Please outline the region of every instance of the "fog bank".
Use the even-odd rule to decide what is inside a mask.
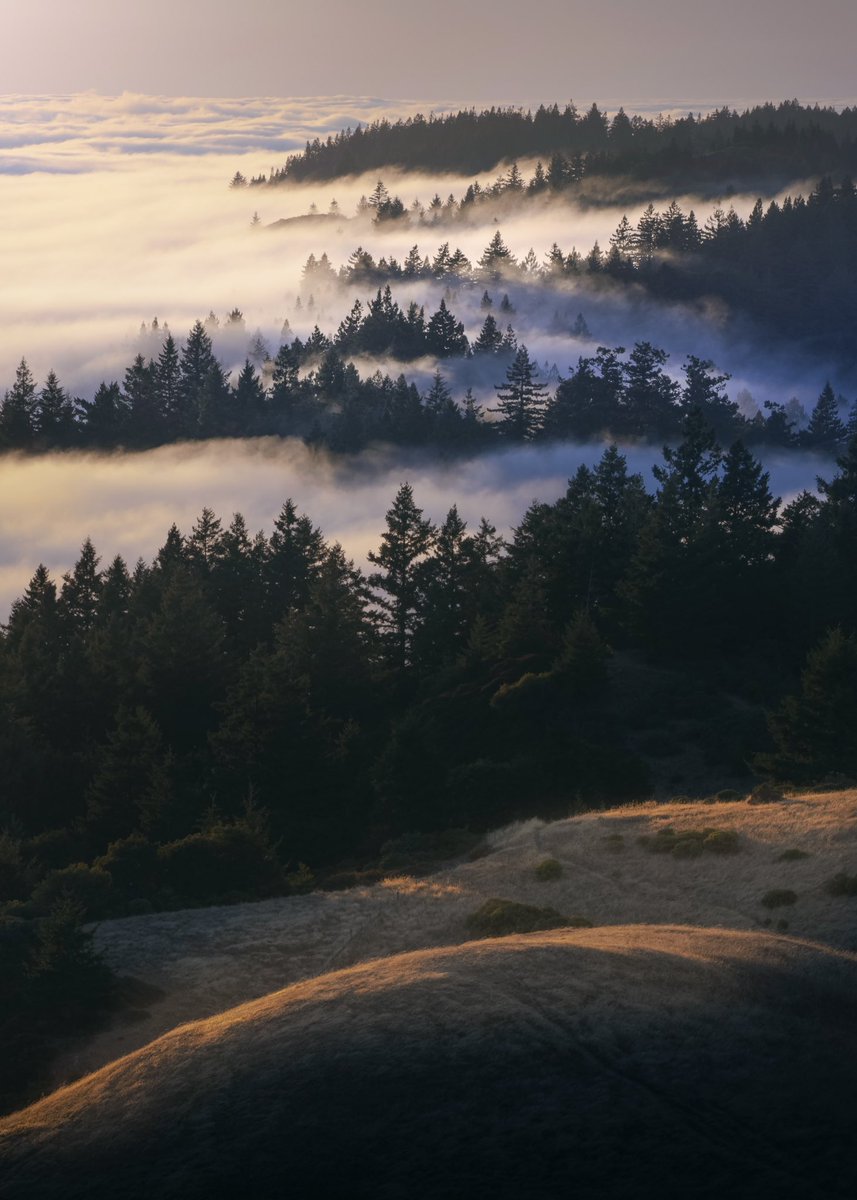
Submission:
[[[92,538],[104,566],[118,553],[132,566],[139,556],[151,560],[173,522],[186,534],[204,506],[211,507],[226,524],[235,511],[243,512],[251,531],[262,529],[268,534],[285,498],[292,497],[332,541],[339,540],[350,556],[363,566],[367,552],[378,547],[386,513],[401,481],[413,484],[416,501],[433,520],[442,520],[453,502],[472,527],[483,514],[506,536],[534,499],[552,502],[564,492],[568,479],[581,463],[594,464],[604,451],[601,445],[552,444],[546,447],[520,447],[444,464],[380,448],[346,460],[308,449],[301,441],[268,438],[173,445],[137,454],[57,454],[34,458],[12,457],[0,460],[0,619],[6,619],[11,602],[21,594],[38,563],[43,561],[57,580],[74,564],[84,537]],[[765,458],[774,493],[788,499],[803,488],[814,488],[816,474],[832,475],[831,463],[794,452]],[[654,446],[623,447],[631,470],[642,472],[651,487],[651,466],[661,458]]]

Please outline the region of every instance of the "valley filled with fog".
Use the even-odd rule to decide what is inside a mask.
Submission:
[[[284,338],[307,338],[315,326],[331,338],[355,301],[371,300],[375,287],[331,279],[318,286],[303,278],[305,260],[325,254],[336,271],[358,247],[400,263],[416,243],[428,259],[447,241],[475,264],[497,230],[519,262],[532,250],[541,264],[552,244],[585,256],[596,242],[605,249],[623,213],[636,222],[645,207],[641,201],[580,207],[560,196],[522,205],[504,195],[452,229],[441,220],[377,225],[359,203],[377,184],[376,174],[280,187],[229,188],[235,171],[253,179],[314,137],[387,114],[382,100],[218,101],[84,97],[6,103],[5,167],[0,176],[0,245],[4,320],[0,329],[0,391],[11,385],[19,359],[25,356],[39,385],[52,369],[70,394],[89,399],[101,381],[119,380],[136,354],[156,358],[167,328],[180,344],[196,320],[207,318],[215,354],[233,384],[254,342],[273,357]],[[205,504],[226,518],[241,510],[252,528],[266,527],[288,495],[360,562],[377,540],[385,509],[401,479],[409,478],[428,513],[439,519],[454,500],[471,523],[484,514],[505,534],[534,498],[553,501],[581,462],[594,462],[603,447],[560,444],[493,451],[471,462],[445,463],[407,448],[374,447],[357,456],[336,458],[289,439],[203,441],[133,454],[64,454],[6,458],[2,472],[0,604],[4,614],[40,560],[60,574],[72,564],[83,535],[91,536],[105,560],[119,552],[130,562],[154,554],[173,519],[187,529]],[[728,392],[748,416],[767,401],[785,404],[795,397],[809,412],[826,378],[847,395],[852,380],[816,355],[780,344],[774,352],[749,322],[735,322],[718,302],[659,304],[635,286],[605,291],[586,277],[556,280],[539,277],[503,279],[491,287],[501,329],[507,318],[550,384],[597,348],[650,341],[670,353],[666,372],[677,381],[686,354],[708,358],[729,375]],[[454,286],[433,279],[393,280],[393,295],[404,309],[411,300],[432,312],[443,296],[473,342],[485,316],[482,285]],[[488,416],[504,373],[499,362],[464,358],[439,364],[456,403],[468,386]],[[408,207],[452,194],[460,199],[473,178],[386,171],[383,182]],[[762,451],[775,493],[789,499],[826,469],[823,457]],[[438,364],[431,356],[405,362],[357,356],[353,360],[361,375],[402,372],[424,392]],[[649,479],[657,448],[626,446],[630,464]],[[720,199],[677,197],[702,225]],[[745,218],[755,202],[750,193],[723,200]],[[242,322],[226,321],[237,308]],[[497,171],[480,179],[489,187]]]

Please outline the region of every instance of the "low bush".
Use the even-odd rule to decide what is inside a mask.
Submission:
[[[536,866],[534,873],[537,880],[541,882],[549,882],[554,881],[562,877],[563,873],[563,868],[560,862],[553,858],[546,858]]]
[[[31,899],[33,908],[40,913],[46,913],[61,904],[70,903],[79,909],[84,920],[91,920],[102,916],[110,911],[112,896],[112,880],[107,871],[80,862],[48,873],[34,889]]]
[[[205,831],[159,847],[158,858],[164,887],[177,896],[193,903],[214,902],[229,902],[241,896],[274,895],[285,886],[282,869],[265,836],[240,822],[233,824],[218,824]]]
[[[761,904],[765,907],[771,909],[778,907],[787,906],[795,904],[798,898],[797,894],[793,891],[789,889],[772,889],[765,893],[761,899]]]
[[[552,908],[535,906],[498,898],[488,900],[466,919],[467,928],[478,937],[500,937],[515,933],[526,933],[562,927],[592,928],[592,922],[580,916],[565,916]]]
[[[807,859],[812,856],[809,853],[798,848],[789,848],[782,852],[774,861],[779,862],[799,861]]]
[[[116,896],[127,903],[150,897],[158,889],[160,869],[157,847],[142,835],[136,834],[110,844],[104,855],[95,860],[94,866],[107,872],[111,878]]]
[[[826,889],[829,894],[835,896],[857,896],[857,875],[850,876],[843,871],[834,876],[826,885]]]
[[[624,838],[622,834],[617,833],[613,833],[608,835],[603,839],[605,848],[608,852],[618,853],[624,850]]]
[[[670,825],[657,831],[655,835],[641,835],[637,841],[650,853],[669,854],[677,858],[696,858],[707,852],[720,855],[735,853],[740,849],[739,834],[734,830],[706,827],[702,829],[677,832]]]
[[[779,803],[785,800],[785,795],[781,788],[769,781],[764,781],[756,786],[752,791],[748,797],[748,803],[753,804]]]

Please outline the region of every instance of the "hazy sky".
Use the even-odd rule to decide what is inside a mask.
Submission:
[[[854,93],[854,47],[857,42],[857,4],[850,0],[568,0],[429,0],[419,5],[400,0],[328,0],[320,5],[301,0],[0,0],[0,87],[4,92],[50,93],[85,90],[193,95],[310,95],[347,93],[401,98],[532,102],[541,99],[617,101],[732,102],[758,98],[849,99]]]

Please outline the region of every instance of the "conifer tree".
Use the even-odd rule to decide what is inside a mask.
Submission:
[[[44,386],[39,393],[34,408],[34,421],[36,437],[40,442],[52,446],[62,447],[69,446],[74,440],[77,428],[75,406],[71,398],[61,385],[54,371],[50,371]]]
[[[16,370],[16,376],[14,384],[5,394],[0,413],[0,446],[14,449],[30,447],[36,430],[37,389],[35,381],[26,359],[22,359]]]
[[[369,584],[379,592],[378,603],[382,611],[382,627],[392,663],[401,670],[411,662],[411,648],[421,600],[419,564],[432,547],[436,529],[416,505],[410,484],[403,483],[385,517],[387,529],[382,538],[379,551],[368,553],[369,562],[381,569],[369,576]]]
[[[503,340],[503,336],[493,315],[490,311],[486,316],[479,335],[473,344],[473,354],[495,354],[499,352]]]
[[[538,381],[538,367],[530,358],[526,345],[518,349],[514,360],[507,370],[505,384],[494,386],[497,393],[497,407],[493,411],[500,414],[499,429],[504,436],[517,441],[532,441],[541,431],[544,421],[546,387]]]
[[[830,383],[827,381],[818,399],[807,426],[800,436],[800,441],[803,446],[821,453],[834,454],[844,445],[847,435],[845,426],[839,414],[839,405]]]
[[[429,353],[443,358],[467,354],[468,342],[463,325],[447,308],[445,300],[441,299],[440,306],[428,321],[426,332],[426,343]]]

